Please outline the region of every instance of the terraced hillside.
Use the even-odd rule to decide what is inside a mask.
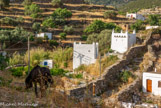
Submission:
[[[113,10],[113,8],[111,7],[106,7],[102,5],[98,5],[80,4],[63,4],[65,5],[61,8],[66,8],[72,12],[72,17],[67,19],[66,25],[71,26],[73,26],[74,30],[72,34],[66,36],[67,39],[61,42],[68,43],[73,43],[73,41],[80,41],[82,40],[81,37],[83,33],[83,31],[86,27],[88,25],[95,20],[101,20],[105,22],[125,23],[130,23],[134,21],[127,20],[122,16],[118,15],[117,17],[118,18],[114,20],[108,19],[104,19],[103,14],[106,10]],[[0,18],[7,17],[7,16],[10,17],[15,18],[22,17],[26,20],[23,21],[25,22],[19,25],[29,30],[31,30],[32,24],[35,22],[41,22],[43,21],[45,17],[50,16],[56,8],[53,7],[49,1],[45,1],[41,2],[36,0],[34,0],[38,2],[33,2],[39,5],[41,10],[42,10],[42,18],[39,18],[34,20],[29,16],[25,16],[24,11],[24,7],[22,4],[22,2],[14,2],[10,3],[10,7],[6,10],[4,11],[0,11]],[[48,31],[53,33],[53,37],[55,40],[59,40],[60,38],[59,34],[62,32],[63,32],[63,27],[65,26],[60,26],[60,27],[52,29],[48,29]],[[11,26],[2,24],[1,23],[0,28],[5,29],[11,29],[15,28],[15,26]]]

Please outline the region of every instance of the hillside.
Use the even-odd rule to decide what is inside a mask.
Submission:
[[[122,4],[127,3],[130,1],[134,1],[132,0],[84,0],[87,2],[93,4],[106,5],[114,5],[114,6]]]
[[[125,4],[118,8],[118,10],[125,11],[125,12],[130,11],[134,11],[142,9],[152,8],[157,6],[161,7],[161,1],[159,0],[134,0],[136,1],[132,1],[126,4]]]
[[[73,41],[81,41],[82,39],[83,31],[89,24],[95,20],[101,20],[105,22],[123,23],[124,22],[132,22],[128,20],[124,20],[124,16],[117,15],[117,19],[114,20],[110,19],[106,19],[103,17],[103,13],[107,10],[111,10],[114,8],[110,7],[105,7],[102,5],[81,4],[78,4],[81,3],[82,2],[76,2],[77,4],[74,4],[64,3],[63,9],[64,7],[72,12],[72,17],[67,19],[66,25],[68,26],[72,26],[74,29],[73,33],[66,36],[66,40],[62,40],[63,43],[73,43]],[[11,2],[10,4],[10,8],[9,6],[8,11],[0,11],[0,18],[8,17],[15,18],[21,17],[24,18],[24,23],[19,25],[22,26],[22,27],[31,31],[32,24],[35,22],[40,22],[41,24],[44,19],[52,14],[56,8],[53,7],[49,1],[50,0],[40,2],[39,0],[35,0],[34,3],[39,5],[41,10],[42,10],[42,16],[44,17],[34,20],[29,16],[26,16],[24,13],[24,7],[22,4],[22,2]],[[59,26],[59,27],[52,29],[48,29],[48,33],[49,32],[53,33],[53,39],[58,41],[60,39],[60,35],[59,34],[63,32],[63,30],[64,26]],[[7,25],[2,24],[0,25],[1,29],[12,29],[16,27],[17,26]]]

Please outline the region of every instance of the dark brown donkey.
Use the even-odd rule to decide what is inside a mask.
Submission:
[[[51,84],[53,84],[53,80],[51,74],[50,75],[50,71],[49,69],[45,67],[41,67],[38,65],[34,67],[31,71],[27,77],[25,81],[26,87],[26,89],[33,87],[33,83],[35,87],[35,91],[36,97],[38,97],[37,84],[38,82],[40,86],[41,96],[42,97],[44,92],[48,87],[49,82]]]

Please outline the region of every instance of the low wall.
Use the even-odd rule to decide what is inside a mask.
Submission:
[[[137,56],[145,51],[147,51],[147,46],[149,43],[150,45],[152,41],[151,38],[151,33],[149,33],[149,35],[147,37],[146,41],[141,45],[130,48],[124,56],[124,59],[119,61],[111,66],[105,69],[103,74],[102,74],[101,78],[98,79],[93,81],[88,84],[87,85],[89,86],[83,85],[81,87],[77,88],[74,89],[69,91],[70,95],[70,96],[79,97],[77,98],[83,97],[88,95],[92,95],[93,87],[93,82],[95,85],[95,93],[98,94],[99,94],[107,90],[109,85],[113,80],[117,78],[120,73],[119,73],[122,68],[129,64],[130,61]]]

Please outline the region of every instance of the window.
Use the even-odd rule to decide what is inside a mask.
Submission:
[[[158,81],[158,88],[161,88],[161,81]]]
[[[90,50],[87,51],[90,52]]]
[[[48,64],[48,62],[44,62],[44,66],[47,66]]]

